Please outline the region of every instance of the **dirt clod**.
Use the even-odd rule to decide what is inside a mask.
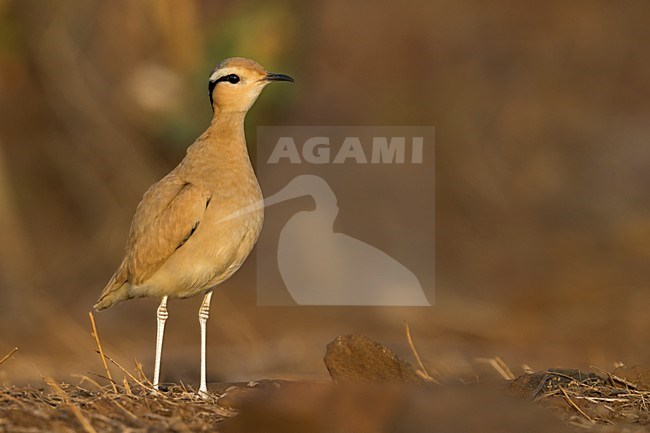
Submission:
[[[338,337],[328,344],[324,360],[326,366],[334,382],[356,382],[379,383],[395,382],[416,383],[423,383],[422,379],[417,375],[415,370],[409,363],[402,360],[391,350],[379,343],[365,336],[359,335],[347,335]]]

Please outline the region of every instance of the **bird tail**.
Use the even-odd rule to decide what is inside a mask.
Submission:
[[[97,311],[101,311],[130,298],[129,292],[130,284],[125,278],[121,278],[121,266],[104,289],[99,299],[93,308]]]

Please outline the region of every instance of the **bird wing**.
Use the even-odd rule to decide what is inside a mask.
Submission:
[[[132,285],[137,285],[145,281],[162,266],[165,261],[192,236],[199,226],[212,196],[207,189],[179,178],[174,172],[166,177],[147,191],[137,209],[131,227],[126,249],[125,262],[128,280]]]
[[[138,206],[132,222],[128,240],[126,245],[124,260],[103,291],[100,300],[128,282],[132,285],[138,285],[145,281],[162,266],[165,261],[192,236],[199,226],[212,196],[208,190],[195,184],[185,181],[172,172],[149,189]]]
[[[107,308],[116,303],[129,298],[128,287],[138,285],[145,281],[159,269],[177,249],[187,242],[197,229],[211,199],[210,191],[193,183],[184,181],[176,173],[172,172],[149,189],[138,206],[132,222],[123,261],[103,291],[95,307],[99,310]]]

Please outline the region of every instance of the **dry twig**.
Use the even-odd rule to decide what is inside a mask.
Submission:
[[[151,386],[152,387],[154,387],[152,383],[146,375],[143,370],[142,365],[137,359],[134,359],[135,366],[138,373],[141,378],[141,381],[145,382]]]
[[[129,371],[116,361],[110,357],[111,356],[106,355],[106,358],[115,365],[121,370],[129,377],[145,390],[152,390],[152,387],[145,384],[134,376]]]
[[[99,351],[100,356],[108,378],[112,386],[114,392],[117,393],[117,388],[112,378],[110,371],[106,362],[106,360],[99,338],[96,328],[93,312],[89,312],[89,315],[92,328],[92,334],[94,338]]]
[[[506,380],[514,380],[516,377],[505,363],[501,359],[499,356],[492,358],[474,358],[478,362],[488,364],[493,367],[502,378]]]
[[[1,365],[9,359],[17,352],[18,348],[19,347],[14,347],[11,351],[0,360],[0,365]]]
[[[103,387],[96,381],[86,375],[75,374],[71,374],[72,377],[76,377],[82,380],[79,382],[80,385],[87,381],[91,383],[101,390]]]
[[[97,433],[88,420],[83,414],[80,408],[73,403],[71,403],[69,398],[66,392],[65,392],[51,377],[44,378],[45,383],[51,387],[55,392],[71,410],[76,419],[77,419],[87,433]]]
[[[423,378],[426,381],[433,383],[440,384],[439,381],[430,376],[423,364],[419,355],[416,349],[410,333],[410,328],[406,320],[404,323],[405,327],[406,335],[409,345],[414,356],[419,366],[419,370],[416,370],[419,376]]]
[[[583,416],[588,420],[593,423],[595,422],[594,420],[581,409],[577,406],[569,396],[565,390],[562,386],[558,386],[568,404],[574,408],[576,410]]]

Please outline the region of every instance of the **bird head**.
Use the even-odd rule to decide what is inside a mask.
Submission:
[[[253,104],[264,87],[274,81],[295,81],[287,75],[267,72],[262,66],[251,60],[237,57],[224,60],[215,68],[209,79],[209,93],[212,107],[214,111],[227,112],[246,112]]]

